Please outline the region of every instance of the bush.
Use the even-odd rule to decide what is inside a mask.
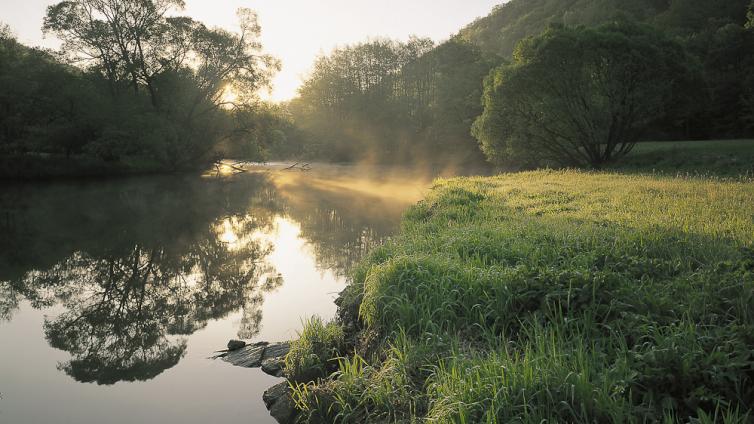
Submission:
[[[285,360],[285,368],[288,379],[299,382],[310,382],[324,377],[337,369],[337,362],[344,345],[344,333],[342,327],[335,322],[325,323],[318,317],[313,317],[305,322],[297,340],[292,343],[291,349]]]

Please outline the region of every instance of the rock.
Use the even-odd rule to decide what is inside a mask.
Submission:
[[[267,374],[276,377],[282,377],[283,373],[284,365],[284,361],[279,358],[269,358],[262,361],[261,370]]]
[[[290,342],[282,342],[280,343],[272,344],[267,346],[265,350],[263,355],[263,359],[280,358],[284,358],[289,352],[291,347]]]
[[[271,387],[264,392],[262,397],[266,407],[269,409],[276,401],[282,397],[287,396],[289,392],[289,386],[288,382],[282,382]]]
[[[284,368],[284,360],[291,348],[291,342],[284,342],[271,344],[266,342],[260,342],[252,344],[248,344],[242,341],[232,340],[228,343],[228,351],[217,356],[225,361],[237,366],[251,368],[261,367],[262,371],[277,378],[283,376]],[[282,424],[293,423],[296,417],[297,411],[290,393],[288,381],[276,385],[264,392],[263,400],[272,417]]]
[[[294,422],[297,413],[294,403],[290,396],[286,396],[282,398],[275,402],[269,410],[270,414],[278,423],[283,424],[289,424]]]
[[[228,352],[219,356],[225,361],[237,366],[249,368],[256,368],[262,366],[264,361],[270,360],[267,368],[270,372],[264,371],[274,376],[282,376],[282,361],[290,350],[290,342],[286,342],[271,344],[267,342],[260,342],[252,344],[248,344],[238,341],[231,341],[228,345]],[[281,363],[279,373],[274,364],[275,361]],[[233,342],[243,343],[244,345],[240,347],[235,347],[241,345]],[[234,348],[231,347],[232,343]]]
[[[228,350],[232,351],[244,348],[247,345],[246,342],[238,340],[230,340],[227,345]]]
[[[296,415],[296,411],[294,403],[290,395],[290,390],[287,382],[283,382],[272,387],[263,393],[263,400],[270,413],[271,416],[276,419],[279,423],[284,424],[293,423]]]
[[[253,368],[261,366],[262,358],[266,345],[264,344],[254,344],[248,345],[240,349],[228,352],[225,356],[222,357],[223,360],[237,366],[249,368]]]

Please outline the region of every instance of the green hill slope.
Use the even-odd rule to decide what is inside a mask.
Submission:
[[[480,47],[486,53],[510,57],[518,41],[529,36],[537,35],[552,23],[593,26],[601,24],[615,17],[623,15],[639,21],[656,25],[687,38],[694,38],[705,32],[712,32],[729,24],[744,25],[746,18],[748,0],[540,0],[512,0],[497,7],[487,16],[479,19],[460,31],[459,37]]]

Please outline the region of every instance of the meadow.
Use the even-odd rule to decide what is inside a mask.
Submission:
[[[358,267],[347,290],[339,297],[339,317],[333,322],[311,319],[285,362],[301,422],[431,422],[435,423],[646,422],[746,423],[754,420],[754,225],[754,184],[744,176],[730,179],[725,167],[709,167],[708,178],[700,167],[678,170],[686,176],[671,176],[673,170],[627,164],[624,171],[547,170],[437,181],[424,200],[406,211],[400,234],[376,250]],[[641,145],[635,156],[640,159],[677,145]],[[685,161],[700,157],[692,144]],[[741,142],[728,142],[726,149],[741,148]]]
[[[618,164],[611,168],[617,171],[624,172],[646,172],[670,175],[710,176],[730,178],[754,178],[754,140],[741,139],[743,140],[680,141],[670,142],[648,142],[638,143],[631,154]]]

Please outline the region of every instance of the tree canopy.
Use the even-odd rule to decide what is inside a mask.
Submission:
[[[5,82],[0,89],[0,151],[4,152],[2,173],[11,176],[32,176],[67,168],[75,174],[189,169],[204,165],[229,153],[249,155],[238,158],[263,160],[272,142],[259,131],[257,121],[249,119],[274,120],[275,113],[260,100],[258,91],[270,86],[271,79],[280,66],[279,61],[264,52],[260,40],[261,29],[255,13],[247,8],[238,10],[240,31],[235,32],[209,27],[190,18],[176,15],[183,6],[182,0],[65,0],[48,7],[43,29],[64,41],[60,53],[25,47],[18,43],[7,28],[0,36],[0,80]],[[30,171],[22,168],[29,164],[36,164]]]
[[[290,106],[294,122],[300,130],[298,137],[301,153],[336,161],[365,159],[389,162],[407,162],[477,160],[480,156],[468,132],[470,123],[481,111],[478,98],[481,94],[480,80],[491,70],[492,62],[484,58],[475,47],[467,43],[451,41],[436,47],[430,39],[412,38],[406,42],[379,39],[340,48],[316,61],[311,74]]]
[[[581,27],[573,28],[553,27],[542,35],[522,41],[516,49],[514,63],[497,68],[485,82],[485,112],[475,123],[474,132],[488,158],[500,165],[534,165],[549,164],[600,167],[628,153],[653,121],[664,115],[667,106],[681,87],[688,86],[694,77],[686,65],[689,61],[682,47],[653,29],[627,22],[619,22],[592,29]]]
[[[523,40],[540,35],[551,27],[594,29],[619,23],[643,28],[652,46],[625,53],[621,59],[632,66],[595,67],[602,73],[593,81],[579,73],[583,90],[616,90],[629,69],[652,66],[651,60],[660,60],[651,74],[665,75],[671,67],[687,76],[659,86],[659,91],[637,86],[636,91],[647,90],[649,96],[632,98],[643,112],[628,119],[620,112],[610,111],[620,123],[611,123],[606,116],[592,116],[593,124],[602,127],[578,143],[585,143],[567,163],[576,164],[615,160],[628,151],[637,139],[693,139],[747,137],[754,134],[754,81],[751,72],[754,62],[752,17],[754,10],[751,0],[640,0],[628,2],[617,0],[512,0],[495,8],[490,15],[479,19],[442,44],[411,50],[405,43],[377,40],[336,49],[331,55],[320,57],[298,96],[289,104],[295,130],[288,139],[286,152],[335,161],[368,159],[394,163],[461,163],[481,157],[470,128],[484,110],[481,100],[485,78],[493,68],[484,101],[490,108],[490,85],[501,84],[525,59],[515,47]],[[474,132],[491,143],[506,144],[501,140],[493,141],[490,127],[478,127]],[[619,47],[631,50],[639,39],[628,37],[630,43]],[[582,69],[597,58],[581,57]],[[591,142],[588,137],[611,139],[605,144]],[[596,99],[590,96],[591,108],[600,109]],[[565,104],[550,103],[551,113]],[[482,122],[497,112],[487,110]],[[529,160],[516,166],[533,165],[536,161]],[[579,52],[567,45],[569,54]],[[562,84],[562,75],[552,74]],[[531,84],[545,84],[535,79]],[[607,150],[601,153],[594,146]]]

